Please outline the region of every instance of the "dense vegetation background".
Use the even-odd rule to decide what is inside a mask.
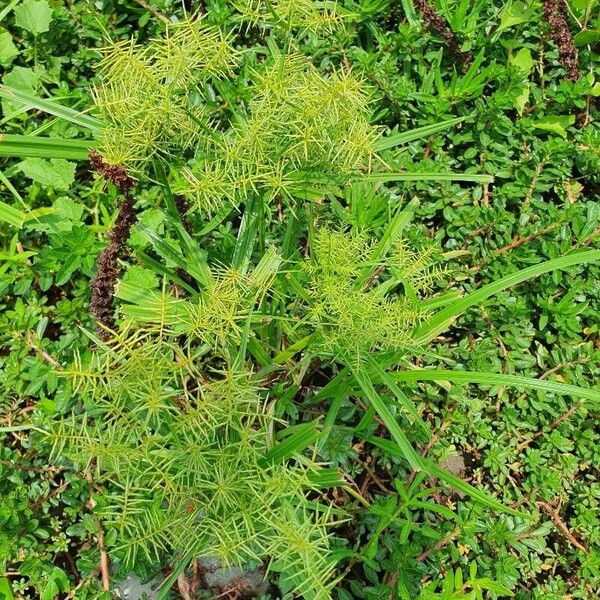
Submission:
[[[182,222],[211,264],[228,264],[242,253],[255,265],[270,244],[288,249],[288,262],[308,255],[316,222],[354,229],[375,240],[383,235],[396,208],[416,198],[412,223],[403,230],[404,242],[418,249],[434,247],[433,262],[445,273],[445,289],[471,291],[532,265],[586,248],[600,248],[600,144],[596,100],[600,93],[600,8],[595,0],[544,1],[348,0],[325,4],[290,1],[272,3],[289,11],[336,10],[341,19],[323,36],[309,22],[294,34],[294,43],[318,73],[352,72],[369,100],[370,120],[390,136],[462,116],[463,120],[390,149],[384,156],[394,171],[419,174],[414,181],[373,182],[321,189],[304,201],[280,201],[251,221],[260,243],[240,250],[245,212],[213,216],[192,209]],[[0,70],[3,84],[0,147],[1,316],[0,327],[0,595],[9,598],[102,598],[108,574],[112,586],[134,572],[143,581],[169,581],[162,593],[187,598],[239,598],[245,593],[243,579],[210,588],[202,566],[165,550],[131,563],[117,528],[97,517],[116,483],[88,465],[51,458],[53,446],[44,429],[69,414],[79,399],[61,371],[79,360],[88,361],[98,341],[90,305],[90,285],[121,204],[118,188],[107,184],[102,161],[75,160],[64,147],[53,157],[11,143],[10,135],[49,136],[73,141],[71,151],[90,134],[84,124],[10,96],[9,87],[80,111],[92,108],[91,89],[104,45],[133,37],[142,44],[163,35],[168,21],[182,21],[186,10],[199,10],[211,25],[239,31],[231,45],[244,50],[249,70],[268,54],[260,22],[239,21],[257,2],[129,0],[4,0],[0,6]],[[404,432],[420,453],[528,518],[497,510],[414,469],[390,446],[373,444],[369,437],[389,438],[384,424],[366,409],[367,398],[351,386],[325,387],[338,370],[318,354],[302,354],[303,346],[283,357],[288,371],[268,385],[276,417],[291,427],[318,422],[319,438],[309,436],[303,453],[340,470],[346,485],[312,495],[340,512],[332,543],[337,581],[330,594],[337,599],[447,598],[594,599],[600,588],[600,502],[598,405],[547,391],[513,388],[492,377],[478,386],[432,381],[402,385],[433,434],[429,443],[406,415],[397,415]],[[500,293],[470,309],[413,362],[413,366],[526,376],[597,389],[600,370],[600,269],[590,263],[548,273]],[[162,281],[178,295],[195,286],[168,208],[159,173],[141,176],[132,194],[137,218],[119,268],[121,300],[131,302],[131,288],[147,294]],[[227,85],[202,88],[215,114],[229,113],[231,98],[244,97],[247,81],[241,73]],[[272,598],[292,597],[275,565],[268,577],[273,586],[260,591]],[[423,174],[490,174],[491,183],[440,181]],[[256,323],[259,341],[271,338],[271,320]],[[275,297],[287,296],[286,277],[275,282]],[[255,364],[265,369],[259,350],[250,348]]]

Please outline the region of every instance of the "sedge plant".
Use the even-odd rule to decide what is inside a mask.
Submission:
[[[402,237],[415,209],[415,201],[394,209],[378,236],[329,222],[321,224],[311,210],[360,182],[377,191],[382,183],[415,179],[489,181],[487,176],[396,172],[388,166],[388,155],[399,145],[450,127],[461,119],[386,136],[374,123],[368,86],[345,67],[319,68],[301,53],[301,41],[308,36],[327,35],[350,19],[335,3],[317,4],[300,0],[260,1],[235,2],[237,29],[226,30],[204,18],[168,25],[165,35],[142,45],[132,42],[110,44],[105,51],[93,97],[99,118],[88,121],[70,113],[93,132],[103,162],[139,180],[154,179],[161,185],[171,240],[143,226],[138,229],[158,259],[141,254],[141,262],[161,276],[138,283],[130,270],[117,287],[122,327],[101,340],[91,335],[96,349],[62,372],[72,383],[73,411],[43,433],[52,443],[55,460],[77,464],[108,484],[98,517],[118,534],[115,552],[128,564],[161,561],[167,556],[217,556],[225,565],[267,561],[271,570],[280,573],[280,589],[316,599],[328,599],[336,583],[330,531],[338,511],[315,499],[320,487],[341,484],[339,476],[318,463],[315,423],[285,428],[270,393],[273,381],[299,378],[313,359],[328,364],[334,375],[315,396],[315,401],[331,402],[326,422],[334,422],[340,390],[365,399],[369,407],[355,432],[359,436],[376,415],[384,422],[392,440],[369,434],[368,441],[495,509],[516,512],[417,454],[401,423],[406,419],[429,437],[428,425],[402,388],[406,382],[430,381],[499,384],[574,396],[597,405],[600,395],[596,390],[510,375],[416,368],[411,361],[464,312],[502,290],[542,274],[600,259],[600,251],[584,250],[535,265],[465,295],[458,291],[438,292],[447,270],[433,248],[415,249]],[[187,217],[201,222],[208,233],[235,211],[241,212],[234,251],[209,263],[200,247],[204,238],[185,227]],[[291,216],[282,249],[267,246],[265,229],[268,215],[283,204]],[[240,44],[237,33],[256,27],[264,37],[258,48]],[[308,213],[306,232],[296,230],[301,210]],[[50,102],[27,99],[27,104],[57,111]],[[186,215],[177,210],[178,195],[190,204]],[[305,240],[304,256],[294,248]]]

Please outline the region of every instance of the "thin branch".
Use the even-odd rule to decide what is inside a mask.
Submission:
[[[110,591],[109,561],[108,553],[106,552],[104,542],[104,533],[100,522],[98,521],[99,532],[98,533],[98,544],[100,551],[100,563],[103,591]]]
[[[416,559],[419,563],[423,561],[432,553],[444,547],[458,535],[460,531],[460,527],[455,527],[451,532],[441,539],[433,546],[423,551]]]
[[[156,18],[160,20],[167,25],[171,24],[171,21],[163,14],[155,8],[150,5],[144,0],[135,0],[135,2],[145,9],[151,12]]]
[[[587,548],[580,543],[573,535],[569,530],[567,526],[561,518],[559,514],[547,503],[543,501],[536,501],[537,505],[544,509],[547,513],[552,519],[555,523],[563,532],[571,544],[586,554],[588,554]]]
[[[552,430],[559,426],[562,423],[567,420],[582,406],[583,402],[578,402],[571,406],[568,410],[558,417],[548,426],[548,430]],[[523,442],[517,446],[516,450],[520,451],[527,447],[535,440],[547,433],[546,429],[542,429],[534,434],[528,439]]]
[[[191,586],[184,572],[181,572],[177,579],[177,583],[178,591],[181,596],[183,600],[193,600],[193,597],[191,593]]]
[[[97,539],[100,552],[100,569],[102,585],[104,591],[110,591],[110,562],[108,554],[105,547],[105,542],[104,533],[101,521],[92,513],[92,517],[97,525],[98,531]],[[85,474],[85,477],[88,483],[90,496],[87,505],[91,512],[95,507],[96,503],[93,498],[93,490],[97,488],[94,483],[91,471],[88,470]]]
[[[36,344],[35,338],[35,334],[32,332],[28,332],[26,335],[26,341],[27,345],[30,349],[34,351],[46,362],[58,370],[62,370],[62,367],[59,362]]]
[[[500,248],[493,251],[492,256],[485,259],[479,264],[474,266],[470,271],[477,272],[486,266],[499,255],[506,253],[538,238],[554,230],[554,229],[562,223],[558,222],[524,237],[516,236],[510,243]]]

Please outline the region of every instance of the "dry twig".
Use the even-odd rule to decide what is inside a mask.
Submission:
[[[559,514],[553,509],[551,505],[543,501],[537,501],[537,505],[544,509],[546,513],[550,516],[555,523],[564,534],[571,544],[586,554],[588,554],[588,549],[578,541],[569,530],[567,526],[561,518]]]

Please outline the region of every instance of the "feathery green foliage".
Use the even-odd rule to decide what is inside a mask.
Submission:
[[[271,434],[275,421],[260,382],[251,372],[237,371],[227,364],[215,365],[200,346],[182,348],[173,335],[127,330],[108,343],[100,345],[87,361],[79,360],[63,374],[71,379],[73,395],[81,399],[85,412],[59,421],[49,432],[55,459],[95,470],[99,479],[112,481],[111,491],[97,511],[106,526],[118,531],[117,554],[129,565],[158,561],[171,552],[219,558],[224,565],[239,565],[272,557],[271,569],[279,572],[290,588],[310,599],[328,598],[333,579],[334,564],[329,553],[329,531],[333,521],[329,511],[316,513],[307,507],[306,493],[315,487],[309,475],[320,467],[304,457],[279,463],[263,461],[274,442]]]
[[[370,123],[371,111],[364,83],[350,72],[337,70],[325,75],[318,72],[308,59],[297,52],[281,53],[273,43],[263,64],[252,67],[243,81],[246,89],[242,98],[231,97],[224,112],[206,94],[204,84],[211,82],[219,89],[233,86],[236,64],[242,59],[231,44],[230,35],[204,23],[202,18],[168,26],[166,36],[143,46],[130,42],[115,43],[107,48],[100,66],[100,83],[95,89],[94,100],[107,124],[101,135],[101,152],[110,164],[122,165],[139,174],[152,157],[168,158],[179,179],[176,191],[193,200],[195,207],[204,214],[213,215],[229,202],[235,207],[257,193],[268,201],[277,197],[285,199],[319,196],[325,188],[371,168],[381,131]]]
[[[233,6],[239,14],[237,16],[244,24],[286,31],[295,31],[301,36],[306,34],[323,35],[334,31],[343,25],[345,17],[350,15],[343,15],[336,1],[292,0],[233,0]]]
[[[94,99],[106,124],[101,133],[103,155],[109,163],[138,169],[153,156],[175,155],[195,147],[203,137],[209,125],[209,114],[196,104],[191,96],[192,87],[214,78],[227,76],[232,72],[237,56],[228,38],[220,29],[204,24],[200,19],[169,26],[167,35],[144,46],[137,45],[133,40],[111,44],[105,51],[103,59],[99,66],[100,83],[94,88]]]
[[[317,233],[310,260],[304,266],[310,278],[309,291],[311,301],[306,318],[317,331],[320,351],[343,361],[359,361],[376,350],[409,350],[412,330],[429,315],[418,296],[422,292],[428,292],[439,273],[434,264],[431,249],[420,252],[409,250],[404,240],[397,241],[387,261],[378,264],[372,262],[373,246],[364,235],[323,229]],[[364,284],[356,284],[365,269],[375,272]]]
[[[80,178],[58,199],[43,172],[24,196],[7,179],[20,177],[12,166],[0,178],[18,204],[0,203],[6,227],[19,230],[6,249],[1,383],[9,391],[1,459],[8,507],[26,519],[3,515],[19,544],[0,544],[8,591],[21,600],[32,580],[41,598],[87,593],[97,576],[103,527],[113,586],[131,568],[141,575],[172,568],[161,598],[197,556],[214,555],[231,564],[270,560],[271,581],[279,574],[278,594],[349,598],[496,597],[521,584],[520,600],[530,593],[529,578],[545,594],[562,576],[578,598],[594,585],[597,492],[590,468],[595,459],[593,418],[600,396],[594,385],[597,298],[593,268],[598,220],[593,152],[597,151],[594,62],[584,63],[580,82],[561,82],[561,57],[532,16],[539,8],[497,10],[490,2],[435,3],[444,17],[438,22],[424,2],[275,0],[207,1],[202,19],[189,18],[170,0],[152,2],[162,19],[153,24],[147,9],[130,2],[104,3],[99,13],[118,41],[135,28],[140,43],[115,41],[106,48],[94,94],[102,121],[78,112],[82,92],[67,92],[56,64],[73,66],[95,51],[86,44],[64,64],[58,50],[69,22],[57,1],[30,0],[13,23],[10,6],[2,10],[1,63],[11,65],[15,43],[26,49],[29,32],[45,41],[23,56],[0,88],[5,115],[18,134],[0,142],[9,157],[35,157],[22,165],[23,173],[58,151],[67,160],[81,160],[95,145],[76,136],[98,136],[105,160],[140,179],[130,203],[139,217],[123,260],[127,273],[118,286],[120,334],[90,351],[79,332],[97,245],[94,240],[111,223],[112,195]],[[343,550],[330,552],[334,509],[317,501],[317,487],[340,485],[338,470],[319,468],[317,456],[344,467],[357,490],[337,489],[330,497],[356,513]],[[435,251],[436,244],[475,268],[460,270],[465,289],[445,292],[446,261]],[[580,25],[583,44],[597,39],[592,3],[571,3],[571,25]],[[441,45],[454,37],[463,45],[458,56],[478,55],[464,73]],[[442,461],[454,450],[476,463],[459,476],[447,471]],[[21,539],[38,549],[43,535],[49,573],[36,572],[37,551],[22,560]],[[72,590],[56,559],[67,549],[78,561]],[[46,36],[35,21],[34,5],[47,20],[62,13],[62,30]],[[47,444],[37,442],[50,421],[56,466],[47,466]],[[334,558],[351,561],[344,582],[334,581]],[[481,171],[498,174],[494,188],[450,184],[458,179],[482,184],[491,179]],[[79,347],[76,360],[58,379],[53,364],[65,366]],[[54,522],[66,504],[78,517]],[[398,212],[407,191],[420,197]],[[323,431],[311,419],[326,412]],[[423,227],[406,227],[414,213]],[[443,172],[460,166],[465,176]],[[445,17],[451,28],[436,32]],[[13,37],[14,22],[26,28]],[[509,296],[503,291],[528,281]],[[60,118],[44,120],[38,110]]]

